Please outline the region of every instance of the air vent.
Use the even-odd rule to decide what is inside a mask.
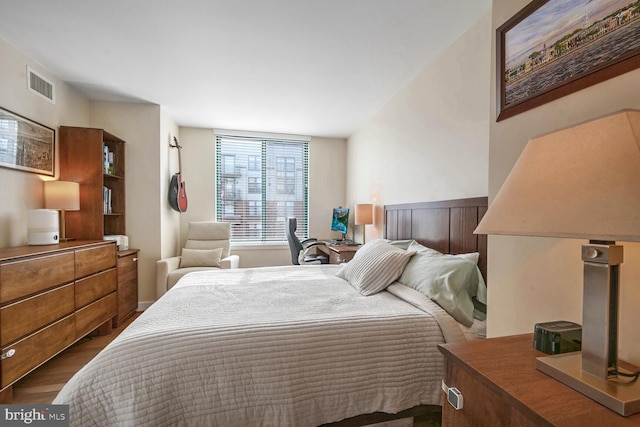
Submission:
[[[27,77],[28,89],[33,92],[55,104],[55,88],[54,84],[45,78],[40,74],[36,72],[29,67],[27,67]]]

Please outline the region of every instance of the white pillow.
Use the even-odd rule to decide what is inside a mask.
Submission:
[[[401,275],[407,263],[415,252],[410,252],[393,246],[386,241],[381,239],[375,239],[362,246],[356,253],[353,259],[343,265],[336,275],[348,281],[357,290],[364,296],[372,295],[383,290]]]
[[[223,248],[211,249],[191,249],[183,248],[180,264],[180,268],[195,267],[220,267],[220,264]]]

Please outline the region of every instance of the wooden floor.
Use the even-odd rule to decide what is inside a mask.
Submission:
[[[23,378],[13,385],[13,404],[50,404],[66,382],[79,370],[96,355],[137,317],[138,313],[112,331],[111,335],[84,338]]]

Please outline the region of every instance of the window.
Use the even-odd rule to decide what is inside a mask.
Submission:
[[[260,170],[261,163],[260,158],[260,156],[256,155],[249,155],[248,158],[248,169],[251,171],[256,171]]]
[[[308,141],[289,139],[216,134],[216,221],[231,223],[231,242],[279,242],[286,241],[285,226],[287,216],[293,216],[297,218],[299,238],[308,237]]]
[[[291,157],[278,157],[276,160],[276,191],[280,194],[294,194],[296,190],[295,185],[296,181],[295,170],[295,158]]]
[[[248,193],[255,194],[260,194],[262,190],[261,185],[261,178],[259,177],[248,177]]]

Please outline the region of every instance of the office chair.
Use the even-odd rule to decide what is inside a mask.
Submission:
[[[326,242],[319,242],[314,238],[309,238],[302,241],[299,240],[295,233],[297,226],[297,219],[293,217],[286,218],[286,233],[291,253],[292,261],[292,265],[309,264],[325,264],[329,263],[329,256],[322,254],[309,254],[308,252],[312,249],[318,246],[325,246]]]

